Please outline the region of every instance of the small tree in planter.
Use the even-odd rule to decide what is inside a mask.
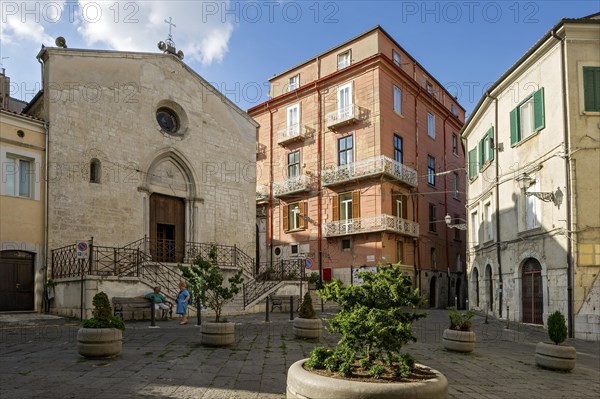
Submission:
[[[313,349],[310,358],[294,363],[288,371],[287,386],[287,398],[313,397],[342,398],[352,399],[357,398],[393,397],[410,398],[426,397],[434,399],[447,397],[447,380],[441,373],[416,364],[410,355],[399,352],[404,345],[416,339],[411,330],[411,323],[427,315],[413,310],[423,303],[423,298],[412,287],[410,279],[404,276],[398,265],[382,268],[378,273],[362,272],[358,275],[363,281],[362,285],[346,286],[337,280],[327,284],[318,293],[325,299],[339,303],[340,311],[328,321],[328,331],[342,335],[337,347],[332,350],[321,347]],[[408,382],[402,379],[411,376],[421,375],[418,382]],[[333,378],[333,374],[337,374],[344,379]],[[374,383],[385,379],[385,384]],[[364,382],[370,376],[373,382]]]
[[[224,286],[225,278],[221,270],[217,264],[217,252],[216,247],[212,247],[209,253],[209,260],[205,260],[200,256],[196,257],[190,266],[186,266],[178,265],[188,283],[188,287],[192,290],[192,294],[200,298],[202,304],[215,312],[215,319],[214,323],[208,322],[204,322],[201,327],[202,337],[201,342],[206,345],[217,346],[221,346],[228,345],[234,342],[234,324],[226,322],[221,320],[222,309],[225,304],[230,301],[239,293],[241,285],[243,281],[241,269],[228,279],[229,284],[228,288]]]
[[[298,311],[298,317],[295,318],[293,324],[293,329],[294,335],[298,338],[303,338],[316,339],[320,337],[322,329],[322,323],[321,319],[317,318],[312,302],[312,298],[310,292],[306,292],[301,305]]]
[[[122,332],[125,328],[125,324],[121,318],[112,314],[112,309],[107,295],[103,292],[98,292],[93,299],[93,318],[82,320],[82,327],[78,332],[77,336],[78,342],[78,352],[83,356],[93,358],[99,358],[112,357],[117,355],[121,352],[122,346]]]
[[[444,346],[447,350],[459,352],[471,352],[474,350],[475,342],[475,333],[471,330],[472,324],[471,320],[474,315],[474,313],[471,309],[464,312],[457,311],[456,307],[451,307],[449,315],[450,323],[450,327],[443,332],[443,340]]]
[[[568,333],[566,322],[564,317],[561,312],[557,311],[548,317],[547,324],[549,337],[553,343],[539,342],[536,346],[536,364],[541,367],[555,370],[570,371],[575,367],[576,361],[576,350],[573,346],[561,345],[567,337]]]

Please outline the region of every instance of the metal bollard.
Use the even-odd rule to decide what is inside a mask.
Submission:
[[[152,295],[152,299],[150,304],[151,310],[150,308],[151,322],[150,328],[155,328],[156,326],[155,318],[156,314],[156,309],[154,301],[156,296]]]
[[[200,298],[199,295],[196,301],[197,313],[197,325],[200,326],[201,324],[201,305]]]
[[[270,322],[269,315],[269,296],[268,296],[265,298],[266,302],[265,320],[265,322]]]
[[[292,295],[290,295],[290,320],[294,320],[294,308],[293,303],[294,305],[294,299]]]

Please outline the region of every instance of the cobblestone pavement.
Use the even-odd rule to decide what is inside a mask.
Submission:
[[[206,348],[199,345],[199,328],[191,324],[180,326],[176,320],[158,322],[159,329],[149,329],[149,322],[128,322],[121,355],[111,360],[87,360],[78,355],[76,349],[77,320],[34,314],[0,315],[0,399],[43,398],[212,398],[239,398],[278,399],[284,397],[287,369],[294,362],[307,356],[313,347],[320,344],[331,345],[336,341],[326,332],[319,343],[294,339],[289,314],[271,314],[271,322],[265,323],[263,314],[230,317],[236,323],[236,343],[228,348]],[[419,362],[439,370],[449,379],[449,398],[544,398],[600,398],[600,344],[575,340],[566,342],[578,349],[577,367],[570,373],[561,373],[536,368],[534,359],[535,343],[546,339],[546,333],[539,327],[513,324],[507,330],[503,321],[492,320],[486,325],[482,316],[475,316],[474,329],[477,335],[476,351],[470,354],[452,353],[444,350],[441,343],[442,330],[447,327],[447,310],[428,310],[429,317],[414,324],[414,330],[419,340],[405,347]]]

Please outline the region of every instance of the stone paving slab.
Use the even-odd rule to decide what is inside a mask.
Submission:
[[[1,315],[0,322],[0,398],[83,398],[87,399],[124,398],[280,399],[285,397],[286,371],[292,363],[307,356],[315,345],[334,346],[335,338],[326,333],[320,343],[294,339],[288,314],[271,314],[271,322],[265,323],[261,314],[230,317],[236,324],[236,343],[228,348],[206,348],[199,345],[199,328],[191,324],[180,326],[176,320],[158,322],[159,329],[149,329],[149,322],[129,322],[124,333],[123,352],[117,358],[109,360],[87,360],[77,354],[76,345],[77,320],[35,315]],[[414,328],[418,341],[405,347],[419,362],[439,370],[449,379],[449,398],[506,398],[513,399],[600,398],[600,344],[576,340],[568,340],[578,351],[577,367],[570,373],[560,373],[536,368],[534,359],[535,343],[548,338],[542,328],[512,323],[508,330],[504,322],[492,319],[486,325],[482,316],[474,317],[474,329],[477,335],[476,351],[470,354],[453,353],[444,350],[441,343],[442,332],[447,326],[447,311],[428,309],[429,317],[415,323]]]

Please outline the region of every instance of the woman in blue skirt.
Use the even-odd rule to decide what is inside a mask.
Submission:
[[[180,281],[179,286],[179,292],[177,298],[177,302],[176,313],[181,315],[181,320],[179,324],[184,325],[188,323],[187,312],[188,302],[190,298],[190,293],[186,288],[186,284],[184,281]]]

